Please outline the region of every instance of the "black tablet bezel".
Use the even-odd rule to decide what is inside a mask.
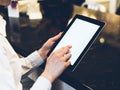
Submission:
[[[75,16],[67,27],[66,30],[67,31],[64,31],[61,37],[55,44],[48,54],[49,56],[50,54],[54,49],[62,38],[69,29],[76,19],[80,19],[86,21],[100,26],[97,31],[87,45],[83,51],[79,56],[75,63],[73,64],[75,65],[71,65],[67,68],[73,71],[75,70],[75,69],[82,59],[87,52],[88,50],[94,42],[97,37],[102,30],[105,25],[105,22],[100,21],[92,18],[81,15],[77,15],[79,14],[75,15]]]

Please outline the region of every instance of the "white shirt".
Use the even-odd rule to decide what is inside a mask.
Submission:
[[[23,58],[19,58],[17,54],[13,49],[9,42],[8,41],[5,36],[6,36],[5,28],[6,24],[5,20],[0,16],[0,85],[3,85],[1,86],[3,87],[0,86],[0,90],[22,90],[22,84],[20,83],[21,79],[21,76],[27,72],[31,69],[39,66],[44,62],[40,56],[37,51],[33,52],[32,54],[27,57]],[[51,85],[50,81],[45,78],[40,76],[35,83],[31,89],[32,90],[49,90],[51,89]]]

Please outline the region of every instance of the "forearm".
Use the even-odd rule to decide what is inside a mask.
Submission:
[[[50,81],[44,77],[42,76],[40,76],[36,81],[33,86],[32,86],[30,90],[51,90],[52,85]]]
[[[24,58],[22,58],[20,59],[22,68],[23,75],[24,74],[30,70],[30,69],[35,68],[41,65],[44,61],[41,57],[37,51],[34,52],[28,56]]]

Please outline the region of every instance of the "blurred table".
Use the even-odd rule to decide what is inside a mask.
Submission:
[[[75,14],[80,14],[106,22],[106,26],[88,52],[83,59],[74,72],[67,71],[67,70],[61,75],[61,79],[77,89],[78,90],[84,90],[83,86],[87,87],[88,87],[94,90],[120,90],[120,41],[120,16],[114,15],[115,14],[104,13],[97,11],[89,10],[85,8],[77,6],[74,6],[72,14],[72,18]],[[65,30],[66,24],[66,23],[59,19],[59,16],[58,19],[43,18],[42,20],[29,20],[29,18],[23,15],[19,19],[15,18],[9,18],[9,23],[7,26],[7,31],[8,39],[14,48],[17,52],[24,56],[26,56],[35,50],[40,48],[47,39],[55,35],[59,32]],[[65,19],[63,16],[63,20]],[[82,87],[81,84],[83,85]]]

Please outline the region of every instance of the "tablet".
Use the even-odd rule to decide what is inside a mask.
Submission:
[[[49,54],[54,51],[64,46],[68,45],[72,45],[72,46],[71,50],[70,48],[72,56],[71,57],[69,60],[71,63],[70,67],[67,68],[72,69],[70,70],[74,71],[78,64],[79,64],[83,57],[86,53],[97,37],[102,30],[105,24],[104,22],[97,20],[84,16],[80,15],[76,15],[72,20],[68,26],[65,32],[63,32],[63,34],[61,38],[57,41],[55,45],[51,50],[49,53]]]

